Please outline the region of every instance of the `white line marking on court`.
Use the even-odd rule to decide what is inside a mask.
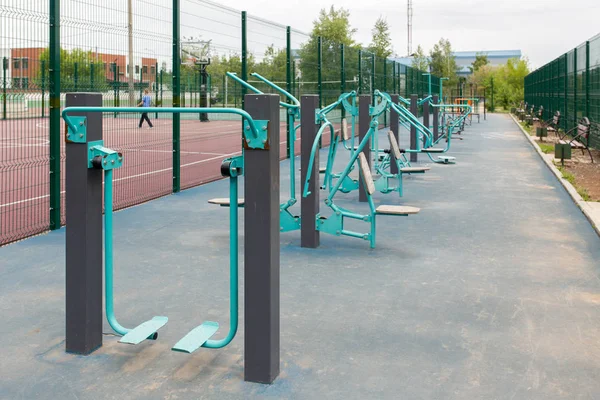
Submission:
[[[211,158],[190,163],[181,165],[181,168],[216,160],[225,157],[233,156],[241,153],[241,151],[226,154],[210,153],[198,153],[209,155],[218,154],[217,156]],[[165,169],[143,173],[116,179],[114,179],[114,182],[127,180],[136,178],[138,177],[147,176],[159,173],[167,172],[172,170],[172,167]],[[44,195],[33,198],[26,199],[4,204],[0,204],[0,208],[2,208],[34,201],[50,197],[48,195]],[[65,191],[61,191],[61,194],[67,193]],[[287,142],[284,141],[279,144],[283,144]],[[301,139],[296,139],[297,142]]]

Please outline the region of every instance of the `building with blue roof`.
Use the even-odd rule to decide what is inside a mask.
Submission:
[[[513,59],[515,58],[520,60],[522,55],[521,50],[492,50],[488,51],[485,50],[481,51],[459,51],[453,52],[456,62],[459,67],[458,76],[467,76],[471,74],[471,72],[469,68],[475,60],[476,55],[486,55],[491,66],[497,66],[505,64],[509,59]],[[412,65],[412,57],[401,57],[395,58],[392,60],[407,65]]]

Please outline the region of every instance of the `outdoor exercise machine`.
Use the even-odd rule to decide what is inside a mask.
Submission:
[[[416,117],[416,113],[418,102],[415,95],[411,96],[410,107],[410,111],[400,104],[391,101],[390,96],[386,93],[381,93],[390,101],[390,107],[400,115],[400,123],[411,130],[411,148],[403,151],[414,154],[421,153],[427,154],[431,161],[438,163],[449,164],[455,162],[455,157],[447,156],[440,156],[436,159],[433,158],[432,154],[446,153],[450,150],[452,134],[453,129],[470,113],[471,109],[469,105],[452,105],[455,107],[460,107],[465,109],[462,115],[458,118],[449,126],[444,134],[434,139],[436,135],[423,123]],[[437,148],[433,147],[444,137],[446,138],[446,148]],[[430,104],[434,108],[445,108],[449,105],[439,104]],[[434,128],[438,125],[434,122]]]
[[[348,175],[342,178],[340,173],[333,173],[332,171],[338,147],[338,141],[342,142],[344,148],[352,155],[356,151],[355,142],[355,122],[358,115],[359,119],[370,120],[369,108],[364,107],[359,110],[356,106],[356,92],[350,92],[340,96],[337,101],[316,112],[318,122],[323,123],[317,134],[320,137],[328,126],[332,136],[325,172],[325,181],[321,189],[332,189],[334,179],[342,179],[340,190],[343,194],[359,189],[359,176],[355,179]],[[398,156],[389,149],[379,149],[378,144],[378,133],[374,133],[370,144],[375,150],[374,167],[381,177],[374,180],[376,190],[382,193],[398,192],[402,197],[402,174],[423,173],[430,169],[426,167],[412,167],[404,155],[399,151]],[[334,133],[333,126],[327,119],[327,114],[341,104],[351,117],[351,129],[349,129],[346,120],[342,119],[341,131],[339,135]],[[393,162],[397,168],[390,173],[386,170],[390,165],[390,153],[393,157]],[[397,186],[390,184],[390,180],[397,180]],[[391,123],[398,120],[392,114]],[[389,110],[389,103],[386,103],[385,113]],[[380,160],[379,153],[385,154]],[[393,132],[392,137],[397,142]],[[354,170],[353,165],[350,172]]]
[[[229,307],[230,321],[228,333],[223,339],[213,340],[219,326],[217,322],[207,321],[193,329],[172,347],[174,351],[190,353],[201,347],[217,349],[228,345],[236,335],[238,324],[238,209],[236,200],[238,196],[237,177],[244,174],[246,182],[245,196],[247,204],[252,204],[253,213],[245,213],[244,256],[245,280],[245,380],[270,384],[279,372],[279,213],[272,213],[273,206],[279,203],[279,97],[275,95],[262,95],[248,94],[246,98],[246,111],[233,108],[148,108],[143,111],[161,113],[215,113],[239,115],[244,121],[243,139],[245,155],[242,163],[242,157],[233,157],[224,161],[221,168],[222,174],[230,179],[229,198],[233,205],[230,209],[230,302]],[[106,314],[110,325],[120,337],[120,343],[136,344],[148,339],[157,339],[157,330],[167,323],[167,317],[155,317],[131,329],[125,328],[117,322],[114,313],[113,284],[113,186],[112,173],[126,161],[126,155],[105,147],[102,138],[102,112],[140,113],[136,107],[101,107],[103,97],[99,94],[74,93],[67,95],[67,105],[62,114],[66,124],[66,166],[67,216],[69,220],[66,237],[66,352],[88,355],[102,345],[102,263],[103,257],[106,280]],[[102,171],[105,179],[104,256],[102,242]]]
[[[290,208],[297,203],[296,193],[295,172],[295,152],[296,130],[300,128],[300,124],[296,125],[295,121],[300,118],[300,103],[294,96],[282,88],[257,73],[250,74],[260,80],[284,96],[292,102],[290,103],[280,101],[279,104],[287,110],[287,116],[290,129],[290,136],[288,139],[290,155],[290,198],[284,203],[280,204],[280,214],[281,231],[286,232],[300,229],[300,216],[292,215]],[[249,83],[238,77],[235,73],[227,72],[227,76],[256,94],[262,94],[264,93]],[[226,207],[230,206],[230,200],[226,198],[209,199],[209,203]],[[244,207],[244,199],[238,199],[238,205]]]
[[[381,215],[408,216],[420,212],[419,208],[406,206],[382,205],[375,207],[372,197],[375,191],[375,186],[371,175],[368,161],[369,156],[362,152],[368,153],[368,147],[373,135],[378,132],[379,117],[388,107],[389,99],[376,90],[375,94],[379,100],[374,106],[370,107],[370,96],[361,96],[359,106],[369,108],[370,122],[359,118],[362,124],[368,124],[368,128],[365,133],[360,127],[360,141],[356,150],[351,154],[350,159],[340,176],[328,193],[324,203],[331,211],[330,215],[326,216],[318,212],[318,190],[315,183],[315,176],[318,180],[315,167],[318,163],[319,142],[325,130],[303,125],[303,143],[312,139],[312,147],[310,152],[302,152],[304,177],[303,196],[306,200],[307,206],[302,208],[303,221],[314,218],[315,223],[308,226],[302,225],[302,237],[308,237],[302,243],[303,247],[318,247],[320,237],[310,229],[338,236],[349,236],[369,241],[371,249],[376,247],[376,216]],[[344,179],[354,167],[356,161],[358,164],[362,185],[360,193],[364,195],[369,205],[369,214],[359,214],[335,204],[334,198],[341,186]],[[345,218],[368,222],[370,226],[369,232],[363,233],[345,229],[344,224]],[[334,140],[335,133],[331,133]]]

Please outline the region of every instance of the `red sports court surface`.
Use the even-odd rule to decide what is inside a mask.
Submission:
[[[0,245],[49,229],[49,119],[28,119],[0,121]],[[172,193],[173,178],[172,169],[172,120],[165,118],[156,119],[150,116],[155,128],[149,128],[145,123],[143,128],[137,128],[138,117],[124,118],[105,114],[103,120],[103,134],[105,146],[124,153],[124,166],[115,172],[115,208],[119,209]],[[223,159],[241,154],[241,120],[200,122],[196,119],[181,119],[181,189],[220,179],[220,166]],[[61,222],[65,223],[64,170],[65,150],[64,141],[61,145]],[[280,130],[280,158],[284,159],[286,155],[286,125],[283,121]],[[297,156],[300,152],[300,132],[298,130],[295,152]],[[329,144],[329,135],[325,136],[323,144]],[[64,124],[61,120],[61,138]]]

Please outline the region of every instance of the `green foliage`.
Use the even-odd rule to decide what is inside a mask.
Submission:
[[[372,30],[372,40],[370,45],[368,49],[378,57],[385,59],[391,55],[393,51],[388,22],[384,18],[380,16],[375,23],[374,27]]]
[[[60,68],[61,90],[66,91],[73,90],[77,80],[77,88],[81,90],[100,91],[107,90],[109,87],[105,77],[105,67],[103,63],[97,62],[91,51],[87,51],[77,48],[70,50],[60,48]],[[47,67],[49,67],[49,49],[44,49],[40,54],[40,60],[45,62]],[[35,80],[41,83],[41,70],[38,70]],[[90,77],[93,69],[93,80],[94,84],[91,88],[92,77]]]
[[[435,44],[433,48],[430,52],[430,67],[431,73],[439,77],[445,77],[449,78],[448,87],[455,86],[458,81],[457,73],[459,69],[455,59],[450,41],[443,38],[441,38],[439,42]]]
[[[483,67],[489,64],[489,61],[487,55],[481,54],[477,54],[475,60],[469,68],[472,74],[478,71]]]
[[[495,68],[492,75],[494,87],[494,93],[495,105],[499,105],[507,110],[512,104],[517,104],[524,99],[524,78],[529,72],[528,63],[526,59],[519,60],[517,59],[509,59],[505,65]]]
[[[550,154],[554,153],[554,146],[553,144],[545,143],[538,143],[539,146],[541,150],[544,154]]]
[[[345,62],[346,66],[358,64],[357,51],[350,51],[356,44],[353,37],[357,29],[351,28],[349,20],[349,11],[343,8],[335,9],[333,5],[327,12],[324,8],[319,12],[319,17],[315,22],[308,41],[304,43],[299,52],[300,60],[300,67],[303,82],[316,82],[318,78],[318,37],[322,37],[322,77],[324,81],[331,80],[339,80],[339,76],[341,67],[340,62],[341,55],[340,50],[340,44],[344,44],[346,49],[345,56]],[[316,91],[316,84],[305,89]]]
[[[418,70],[423,71],[428,71],[429,69],[429,61],[423,49],[419,44],[417,48],[417,49],[412,59],[412,67]]]

